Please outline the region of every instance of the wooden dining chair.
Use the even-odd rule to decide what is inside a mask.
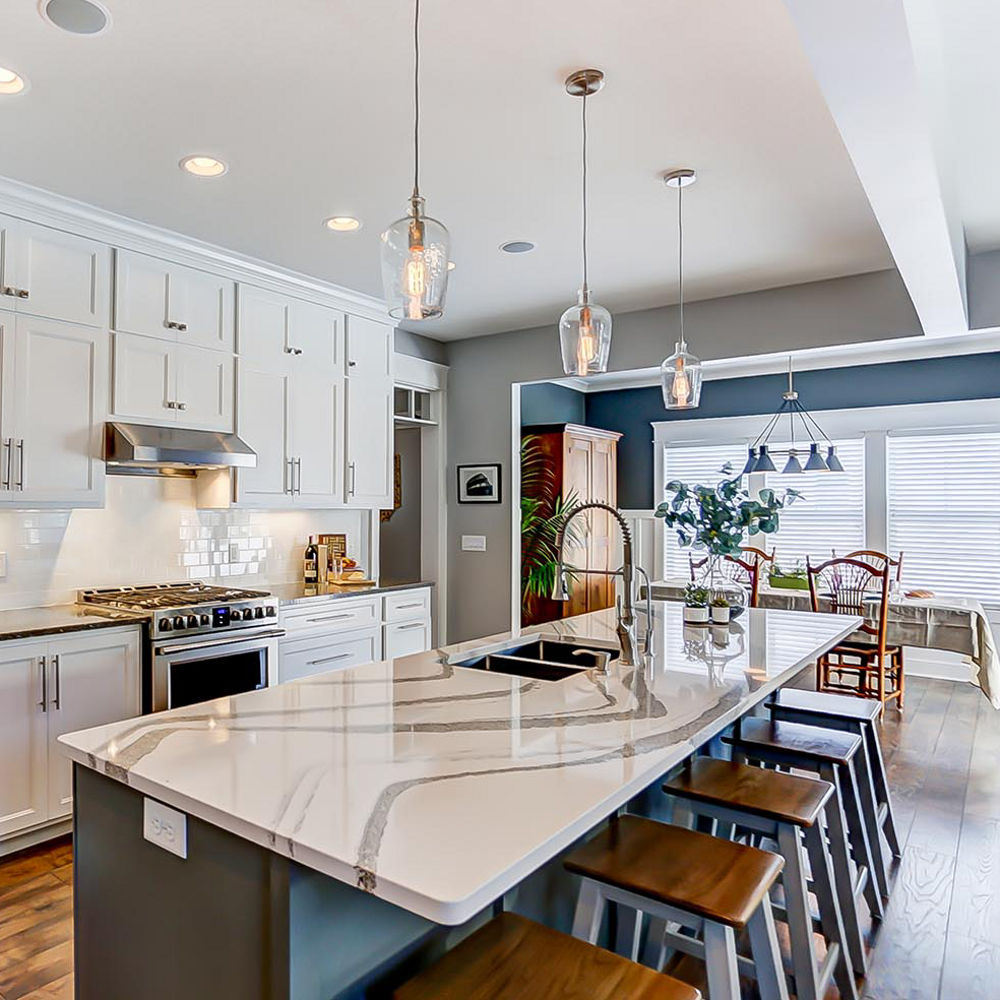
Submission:
[[[755,609],[758,605],[758,599],[760,576],[760,560],[754,557],[744,559],[731,556],[724,556],[720,560],[716,570],[724,580],[736,583],[746,589],[748,594],[748,606]],[[700,571],[706,570],[711,557],[707,556],[698,561],[689,555],[690,578],[693,583],[698,581]]]
[[[895,560],[889,554],[874,550],[862,549],[847,553],[845,558],[859,559],[866,562],[871,562],[876,569],[880,569],[887,564],[894,573],[895,582],[899,583],[901,579],[903,552],[899,552],[898,556]]]
[[[901,646],[887,644],[889,582],[891,566],[886,560],[880,568],[861,558],[837,557],[813,567],[807,556],[806,564],[811,606],[814,612],[858,615],[864,619],[858,631],[872,639],[845,639],[817,658],[817,691],[845,691],[863,697],[877,697],[883,706],[895,698],[898,708],[902,711],[905,687]],[[844,682],[843,674],[857,676],[856,686]],[[836,682],[830,677],[836,672]]]

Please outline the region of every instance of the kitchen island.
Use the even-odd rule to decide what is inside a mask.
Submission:
[[[457,663],[519,642],[509,633],[64,736],[60,741],[75,763],[76,959],[78,1000],[116,1000],[141,980],[143,996],[310,998],[379,995],[441,948],[507,893],[507,906],[565,929],[572,909],[572,885],[557,859],[622,806],[650,812],[659,779],[857,626],[854,617],[753,609],[729,627],[684,627],[680,604],[653,604],[653,654],[642,668],[611,664],[607,673],[587,669],[553,682],[466,668]],[[601,611],[524,631],[616,647],[614,611]],[[185,859],[163,848],[163,826],[151,842],[143,839],[144,797],[183,812]],[[170,826],[171,847],[179,845],[179,829]]]

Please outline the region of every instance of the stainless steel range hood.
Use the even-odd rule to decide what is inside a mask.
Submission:
[[[105,426],[105,458],[108,474],[118,475],[177,476],[193,477],[198,470],[240,467],[251,468],[257,465],[257,454],[235,434],[230,433],[115,422],[107,422]]]

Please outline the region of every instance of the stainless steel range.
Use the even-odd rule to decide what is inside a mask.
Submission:
[[[279,637],[285,633],[278,625],[279,603],[267,592],[210,586],[199,582],[81,590],[78,595],[79,603],[105,609],[148,612],[150,621],[143,694],[144,711],[159,711],[265,687],[276,680]]]

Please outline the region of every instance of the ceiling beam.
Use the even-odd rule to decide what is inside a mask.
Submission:
[[[941,62],[935,13],[929,0],[784,0],[816,77],[926,335],[943,337],[969,331],[966,295],[966,255],[964,233],[952,193]]]

